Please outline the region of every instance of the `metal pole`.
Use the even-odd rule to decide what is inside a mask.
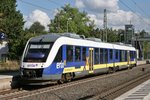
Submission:
[[[68,19],[67,21],[67,34],[68,32]]]
[[[104,36],[106,43],[107,41],[107,11],[108,10],[104,9],[104,18],[103,22],[104,20],[103,25],[104,29],[105,37]]]

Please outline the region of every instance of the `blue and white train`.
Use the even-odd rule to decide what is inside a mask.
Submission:
[[[58,81],[60,82],[69,81],[74,78],[91,74],[93,74],[118,70],[122,68],[126,68],[136,66],[136,50],[134,47],[121,44],[114,44],[102,42],[97,39],[93,38],[87,39],[75,34],[63,33],[65,34],[48,34],[35,37],[29,39],[27,43],[24,51],[22,56],[21,63],[20,71],[22,83],[25,84],[34,84],[52,82]]]

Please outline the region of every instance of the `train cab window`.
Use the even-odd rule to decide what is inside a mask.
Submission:
[[[118,50],[114,50],[116,51],[115,54],[115,58],[118,59]]]
[[[73,46],[67,46],[67,61],[69,62],[73,62]]]
[[[110,60],[114,59],[113,58],[113,50],[111,48],[109,53],[110,55]]]
[[[103,49],[100,49],[100,64],[103,64]]]
[[[96,48],[94,50],[94,64],[98,64],[99,62],[99,50],[100,49]]]
[[[62,47],[60,47],[54,60],[54,62],[61,62],[62,60]]]
[[[48,56],[50,51],[51,51],[51,49],[53,45],[53,43],[41,42],[30,42],[27,47],[24,57],[24,60],[22,61],[27,62],[46,62]]]
[[[75,61],[77,62],[81,61],[81,47],[75,47]]]
[[[86,61],[86,48],[84,46],[82,49],[82,61]]]

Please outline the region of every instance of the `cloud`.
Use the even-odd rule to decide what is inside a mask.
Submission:
[[[103,24],[104,10],[105,8],[107,11],[107,17],[108,25],[106,25],[110,28],[111,27],[115,29],[124,29],[124,25],[126,24],[130,24],[130,22],[135,26],[135,30],[139,30],[144,29],[148,31],[150,31],[149,26],[149,25],[145,23],[146,22],[149,23],[150,21],[149,19],[143,18],[143,20],[140,19],[142,18],[138,17],[142,15],[138,14],[138,16],[136,12],[136,14],[133,12],[129,11],[125,11],[120,8],[119,7],[119,0],[75,0],[75,6],[81,10],[84,10],[88,12],[88,15],[92,21],[93,19],[97,27],[102,28],[103,28]],[[143,21],[144,19],[146,21],[144,23]]]
[[[100,12],[98,13],[103,12],[104,9],[106,9],[111,12],[115,12],[119,9],[118,2],[120,0],[76,0],[75,5],[77,6],[75,7],[87,9],[95,12]]]
[[[41,23],[40,24],[44,26],[46,31],[48,31],[48,26],[46,25],[50,24],[50,19],[48,15],[44,12],[40,10],[35,10],[28,16],[24,16],[24,20],[26,21],[25,24],[24,28],[25,27],[26,28],[30,28],[30,27],[33,23],[37,21]]]

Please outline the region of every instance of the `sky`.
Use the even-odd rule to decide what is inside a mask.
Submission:
[[[41,25],[45,26],[45,29],[48,30],[48,29],[47,25],[50,24],[50,20],[53,19],[56,14],[57,12],[58,14],[58,9],[59,9],[66,4],[70,4],[72,7],[76,7],[77,8],[82,12],[82,11],[86,11],[91,20],[94,20],[96,27],[101,28],[103,28],[103,18],[104,14],[103,12],[105,8],[107,11],[107,27],[115,29],[124,29],[124,25],[127,24],[133,24],[135,28],[135,31],[140,31],[143,29],[147,31],[148,32],[150,32],[150,10],[149,12],[150,6],[150,0],[17,0],[17,10],[21,10],[20,11],[23,15],[25,23],[25,28],[29,28],[33,23],[37,21],[41,23]]]

